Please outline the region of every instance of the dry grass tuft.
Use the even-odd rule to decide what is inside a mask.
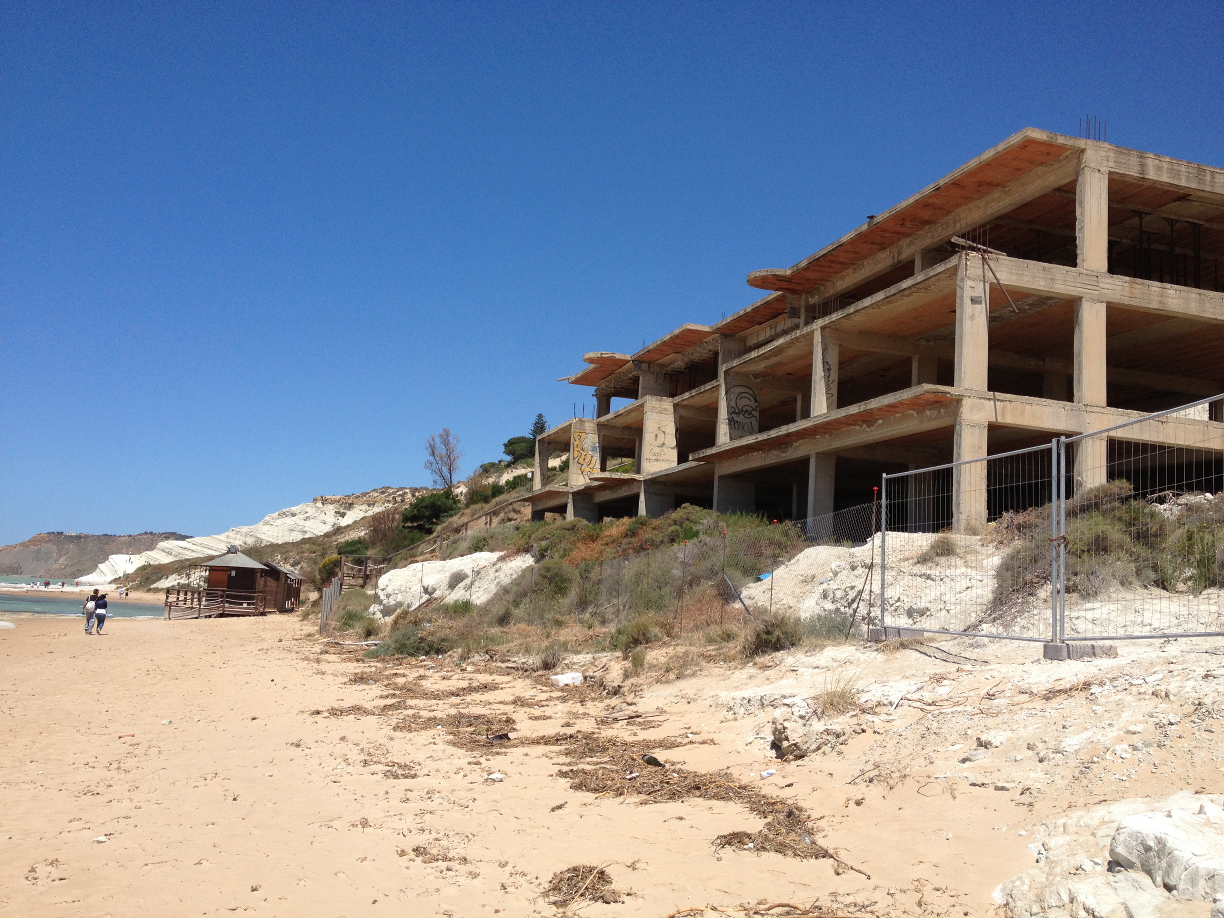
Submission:
[[[855,692],[856,680],[854,674],[828,675],[821,690],[812,697],[812,705],[820,719],[825,720],[858,710],[859,706]]]
[[[623,897],[613,887],[612,878],[602,866],[584,865],[576,865],[554,874],[545,892],[552,904],[558,908],[568,908],[580,899],[611,904],[623,902]]]

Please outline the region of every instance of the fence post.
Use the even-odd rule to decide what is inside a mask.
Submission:
[[[1066,437],[1059,437],[1059,446],[1058,525],[1058,554],[1059,558],[1058,569],[1059,584],[1058,589],[1058,641],[1065,641],[1065,610],[1066,534]]]
[[[682,635],[683,617],[683,601],[685,592],[687,559],[687,540],[683,541],[682,558],[679,589],[677,595],[677,607],[676,611],[677,623],[677,633]]]
[[[887,567],[886,558],[887,523],[887,485],[888,473],[882,473],[882,480],[880,488],[880,504],[881,568],[880,580],[881,584],[880,625],[882,633],[886,626],[885,612],[886,600],[886,571]],[[886,633],[882,638],[887,639]]]
[[[1059,543],[1059,523],[1060,489],[1062,480],[1061,467],[1060,444],[1059,438],[1054,438],[1051,442],[1051,550],[1050,554],[1051,568],[1051,635],[1050,640],[1053,644],[1058,641],[1059,601],[1059,566],[1058,561]]]

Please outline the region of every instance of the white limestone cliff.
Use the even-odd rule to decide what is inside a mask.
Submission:
[[[233,544],[241,549],[261,545],[286,543],[324,534],[340,527],[351,524],[391,506],[406,503],[430,489],[386,487],[354,495],[316,497],[313,501],[271,513],[254,525],[234,527],[219,535],[160,542],[155,549],[134,555],[112,555],[91,573],[78,579],[81,584],[98,585],[109,583],[145,565],[219,556]]]

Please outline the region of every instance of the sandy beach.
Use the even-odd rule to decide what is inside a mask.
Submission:
[[[16,915],[495,915],[562,914],[544,894],[554,873],[575,865],[604,865],[621,901],[575,904],[586,916],[666,916],[684,910],[816,901],[853,904],[858,915],[1002,915],[990,897],[996,886],[1034,863],[1027,846],[1042,823],[1093,801],[1219,785],[1220,771],[1208,758],[1194,759],[1195,734],[1162,756],[1185,766],[1175,775],[1138,772],[1128,787],[1067,768],[1021,791],[1020,785],[942,780],[958,767],[947,740],[915,705],[861,719],[833,752],[782,763],[771,754],[751,700],[804,690],[850,665],[875,667],[872,679],[975,680],[966,690],[984,700],[996,675],[908,654],[836,649],[832,658],[774,668],[712,666],[697,675],[612,697],[593,688],[555,689],[539,674],[516,674],[490,664],[449,668],[420,661],[362,661],[336,644],[325,644],[295,617],[201,621],[119,620],[101,638],[85,636],[74,620],[7,615],[17,627],[0,631],[0,739],[9,762],[0,779],[0,913]],[[683,795],[647,806],[612,789],[596,793],[579,776],[600,760],[648,774],[630,779],[744,788],[812,814],[816,841],[839,857],[803,859],[714,843],[719,836],[762,829],[750,801]],[[1050,680],[1077,677],[1078,670],[1032,663],[1029,648],[1006,648],[996,670]],[[664,769],[633,763],[642,749],[657,749]],[[1207,915],[1200,902],[1161,914]],[[512,740],[500,744],[487,738],[501,726]],[[865,762],[875,762],[880,773],[862,777]]]

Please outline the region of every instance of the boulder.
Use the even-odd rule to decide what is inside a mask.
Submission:
[[[1141,813],[1121,820],[1110,844],[1110,857],[1124,868],[1143,872],[1158,886],[1183,899],[1209,902],[1224,894],[1224,835],[1221,831],[1218,815],[1202,806],[1198,815],[1175,809],[1159,813]]]

